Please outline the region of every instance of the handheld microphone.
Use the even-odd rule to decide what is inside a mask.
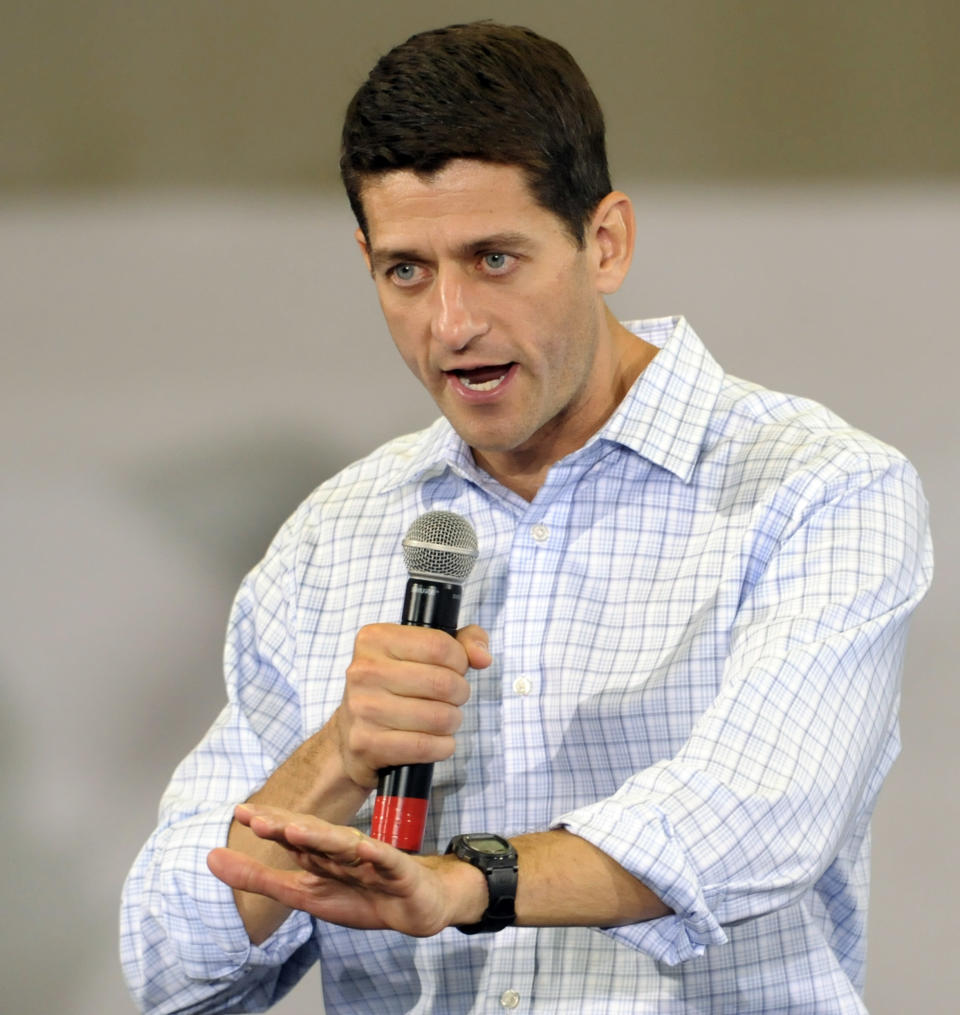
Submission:
[[[411,526],[402,543],[405,562],[410,575],[407,582],[401,624],[439,629],[451,635],[456,635],[462,584],[472,569],[478,553],[475,531],[467,520],[453,512],[434,510],[421,515]],[[434,765],[429,763],[390,767],[380,770],[370,836],[407,852],[419,852],[422,845]]]

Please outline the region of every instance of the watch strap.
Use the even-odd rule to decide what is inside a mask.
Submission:
[[[487,883],[489,900],[487,908],[478,923],[456,926],[463,934],[490,933],[497,932],[513,924],[516,918],[515,904],[518,876],[517,853],[504,839],[507,848],[502,856],[496,857],[472,850],[469,845],[469,836],[455,836],[448,845],[447,852],[456,854],[458,858],[478,868],[484,875]]]

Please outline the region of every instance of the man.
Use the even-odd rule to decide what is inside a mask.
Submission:
[[[321,486],[293,516],[238,592],[225,651],[229,705],[172,778],[156,829],[130,874],[124,898],[122,946],[129,981],[145,1011],[257,1011],[281,997],[316,960],[321,963],[327,1011],[366,1011],[807,1012],[862,1012],[870,811],[897,749],[896,709],[906,621],[931,578],[925,504],[914,472],[900,455],[815,405],[724,375],[684,319],[618,323],[604,305],[628,272],[635,234],[631,203],[608,181],[601,112],[583,76],[564,49],[528,31],[483,23],[416,35],[381,60],[349,106],[341,168],[358,224],[357,238],[396,346],[445,417],[425,432],[397,439]],[[464,591],[459,634],[393,625],[406,575],[398,544],[412,521],[429,509],[456,511],[476,526],[481,554]],[[437,762],[424,856],[412,856],[369,838],[371,795],[382,767]],[[495,874],[477,846],[506,856]]]

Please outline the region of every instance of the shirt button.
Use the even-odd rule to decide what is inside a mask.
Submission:
[[[529,694],[532,689],[532,681],[525,677],[518,677],[513,684],[513,689],[516,694],[524,696]]]
[[[534,540],[538,543],[545,543],[549,537],[549,528],[542,524],[535,524],[531,530],[531,534]]]
[[[518,1007],[520,1002],[520,996],[518,992],[512,989],[508,989],[502,993],[499,1000],[502,1007],[506,1009],[514,1009]]]

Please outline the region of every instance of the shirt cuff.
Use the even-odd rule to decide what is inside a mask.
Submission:
[[[668,965],[673,965],[702,955],[708,945],[726,944],[728,938],[708,904],[697,874],[681,843],[674,833],[668,817],[655,808],[625,807],[611,799],[564,814],[554,823],[596,846],[644,884],[673,911],[671,915],[630,925],[603,929],[603,933]]]
[[[173,832],[176,841],[166,845],[170,853],[162,876],[161,897],[167,910],[160,922],[165,926],[187,977],[203,980],[227,979],[253,971],[258,967],[279,967],[313,935],[313,920],[308,914],[296,911],[260,946],[251,943],[236,907],[232,889],[208,871],[206,861],[210,849],[225,845],[235,806],[229,804],[178,823]]]

